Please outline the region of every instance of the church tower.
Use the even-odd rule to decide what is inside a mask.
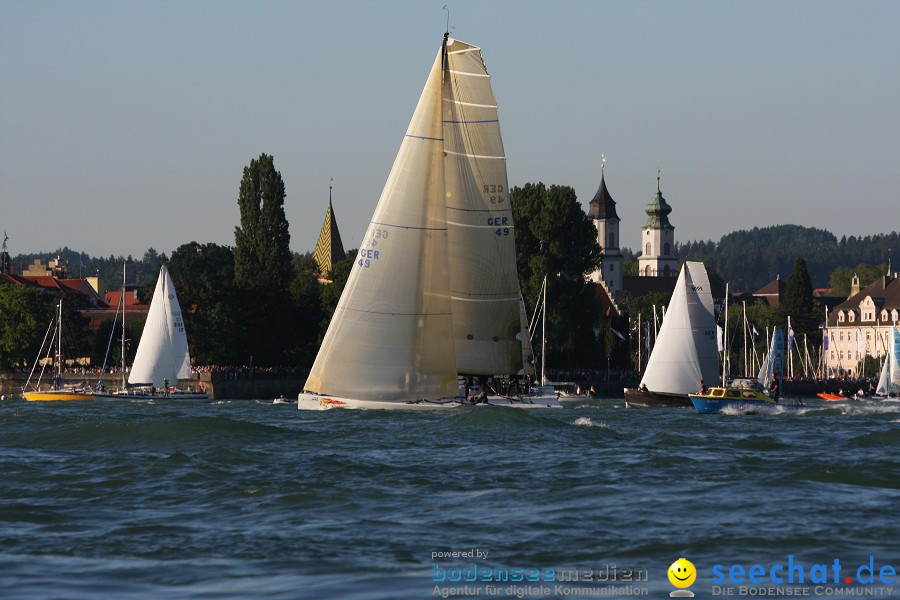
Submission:
[[[673,277],[678,275],[678,259],[674,252],[674,227],[669,223],[668,216],[672,209],[664,199],[660,190],[660,177],[658,172],[657,183],[657,192],[645,209],[648,216],[648,221],[642,229],[642,253],[639,258],[639,276],[652,276]]]
[[[615,203],[608,191],[605,181],[605,156],[601,160],[601,181],[597,192],[589,204],[588,214],[597,229],[597,239],[602,252],[602,257],[600,269],[594,271],[590,277],[593,282],[598,283],[602,280],[606,285],[608,292],[614,296],[623,290],[623,258],[619,248],[619,227],[620,219],[616,212]]]
[[[318,266],[322,279],[326,278],[333,269],[334,263],[346,257],[337,225],[332,205],[332,186],[329,185],[329,202],[325,219],[314,252],[314,258]]]

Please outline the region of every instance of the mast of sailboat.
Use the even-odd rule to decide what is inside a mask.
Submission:
[[[127,380],[125,372],[126,359],[125,356],[126,338],[125,327],[125,316],[126,300],[125,296],[126,292],[126,263],[123,261],[123,278],[121,298],[122,308],[122,325],[121,348],[121,362],[122,380],[121,389],[124,390],[127,385]]]
[[[59,305],[58,316],[57,357],[56,355],[57,367],[57,372],[56,389],[61,388],[62,378],[62,354],[61,350],[62,344],[62,298],[60,298]]]
[[[638,349],[638,367],[637,371],[640,375],[642,366],[642,342],[641,337],[642,333],[641,326],[641,314],[639,311],[637,325],[638,329],[637,333]]]
[[[729,288],[730,282],[726,282],[726,290],[724,306],[725,317],[723,331],[723,359],[722,363],[723,367],[722,374],[722,387],[725,387],[727,382],[729,361],[728,358],[728,345],[727,341],[728,321],[728,304]]]
[[[546,307],[547,285],[547,277],[545,273],[543,285],[542,322],[542,335],[541,380],[542,385],[547,385],[547,379],[545,370],[546,352],[546,322],[547,316]]]

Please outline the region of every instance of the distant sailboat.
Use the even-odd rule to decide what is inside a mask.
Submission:
[[[129,387],[112,393],[98,393],[93,396],[99,399],[154,399],[209,400],[207,393],[182,390],[175,387],[178,380],[191,379],[190,357],[186,333],[174,285],[165,264],[161,268],[151,304],[128,380]]]
[[[875,395],[883,397],[888,397],[900,395],[900,328],[894,326],[890,328],[890,333],[888,347],[888,352],[885,357],[876,390]]]
[[[28,401],[58,401],[93,400],[91,389],[86,382],[80,384],[68,383],[63,380],[63,346],[62,342],[63,334],[63,303],[61,298],[58,304],[58,315],[55,320],[55,354],[53,358],[53,363],[56,369],[56,375],[54,381],[45,390],[41,391],[41,377],[39,376],[36,384],[29,390],[31,383],[30,375],[23,392],[23,397]],[[42,354],[45,344],[48,349],[48,357],[53,346],[52,339],[48,345],[46,334],[41,350]],[[48,326],[48,335],[51,330]]]
[[[480,48],[445,36],[359,251],[358,256],[298,402],[300,409],[355,408],[429,408],[458,406],[466,402],[459,389],[459,377],[517,376],[524,368],[523,350],[528,330],[523,329],[515,257],[514,226],[509,200],[506,166],[496,103]],[[531,408],[560,406],[553,397],[536,399],[525,396],[490,396],[488,404]]]
[[[718,352],[716,338],[716,324],[712,297],[707,273],[703,263],[687,261],[683,266],[674,290],[654,347],[638,389],[625,388],[625,399],[627,407],[691,407],[688,394],[698,389],[701,381],[712,382],[718,379]]]

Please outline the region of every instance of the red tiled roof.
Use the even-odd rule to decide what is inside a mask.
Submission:
[[[132,308],[139,309],[146,306],[148,308],[148,306],[143,304],[138,300],[136,291],[132,290],[130,291],[126,290],[125,297],[125,304],[126,308]],[[115,307],[119,305],[121,294],[121,290],[115,290],[113,291],[107,291],[105,294],[104,301],[111,307]]]

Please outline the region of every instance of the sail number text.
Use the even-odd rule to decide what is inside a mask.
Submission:
[[[357,261],[358,265],[364,268],[369,268],[374,260],[379,260],[379,251],[370,249],[360,249],[359,252]]]
[[[509,217],[488,217],[487,224],[490,227],[496,227],[494,233],[499,236],[508,236],[510,232],[509,223]]]
[[[491,204],[495,205],[504,203],[505,199],[502,194],[504,191],[504,186],[495,184],[483,184],[483,192],[489,199]]]

